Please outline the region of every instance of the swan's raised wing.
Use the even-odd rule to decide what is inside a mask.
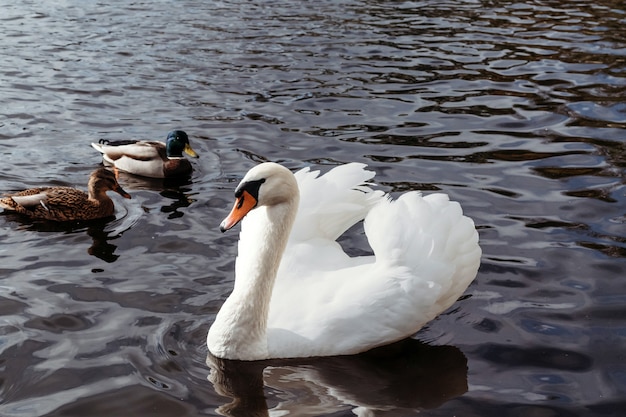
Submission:
[[[456,301],[476,276],[481,256],[477,233],[473,221],[464,215],[459,204],[450,201],[446,194],[434,194],[424,197],[417,192],[408,192],[396,200],[383,199],[366,215],[365,231],[375,256],[366,258],[368,263],[341,262],[329,244],[294,244],[283,270],[283,263],[274,288],[268,325],[270,333],[270,351],[279,356],[301,351],[304,356],[352,354],[410,336]],[[314,260],[299,269],[298,264],[306,263],[305,252]],[[335,261],[329,265],[325,261],[328,256]]]
[[[368,182],[374,177],[375,173],[365,169],[367,165],[358,163],[339,165],[320,177],[318,171],[312,171],[307,167],[295,173],[300,192],[300,200],[298,212],[290,238],[290,242],[300,242],[320,238],[334,241],[353,225],[364,218],[367,213],[385,194],[381,191],[374,191],[368,186]]]
[[[480,264],[481,250],[478,241],[478,235],[473,220],[464,215],[460,204],[449,200],[448,195],[440,193],[431,194],[423,197],[417,192],[407,192],[394,201],[385,201],[373,208],[365,220],[365,231],[377,261],[393,266],[405,266],[421,279],[427,280],[430,285],[441,288],[437,297],[433,302],[433,308],[438,314],[454,303],[463,293],[475,277]],[[410,282],[419,282],[419,278]]]

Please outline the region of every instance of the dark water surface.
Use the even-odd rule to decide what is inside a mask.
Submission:
[[[267,1],[41,2],[0,0],[0,162],[0,192],[53,183],[85,186],[88,175],[101,161],[88,143],[99,139],[162,138],[174,127],[186,130],[200,156],[190,181],[175,183],[122,176],[121,181],[134,198],[118,202],[116,220],[64,226],[28,221],[10,215],[0,216],[0,416],[202,416],[206,415],[381,416],[624,416],[626,408],[626,55],[626,7],[623,1],[341,1],[289,2]],[[406,190],[443,191],[460,202],[479,227],[484,255],[479,275],[462,300],[407,342],[363,356],[241,364],[207,360],[206,331],[232,286],[237,233],[220,234],[217,226],[230,208],[233,188],[246,170],[261,160],[274,160],[294,169],[310,165],[325,170],[338,163],[363,161],[376,171],[379,187],[395,194]],[[358,228],[342,240],[355,253],[363,249],[364,237]]]

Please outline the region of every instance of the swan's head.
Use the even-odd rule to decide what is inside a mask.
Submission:
[[[284,167],[275,163],[268,162],[260,164],[249,170],[235,190],[235,203],[229,215],[224,219],[220,225],[220,230],[223,232],[230,229],[240,222],[246,215],[250,211],[257,207],[264,206],[273,206],[298,200],[299,194],[297,182],[291,171]]]

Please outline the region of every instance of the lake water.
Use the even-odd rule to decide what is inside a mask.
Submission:
[[[56,416],[479,416],[624,416],[626,399],[626,6],[619,0],[443,1],[218,1],[88,2],[75,0],[48,2],[0,0],[0,103],[0,192],[51,184],[85,186],[89,174],[101,161],[89,143],[101,139],[164,139],[169,129],[185,129],[201,157],[189,182],[150,181],[126,175],[119,178],[133,200],[117,199],[117,219],[85,225],[53,225],[8,215],[0,216],[0,415],[9,417]],[[233,285],[237,232],[221,234],[217,227],[231,207],[235,184],[251,166],[268,159],[295,169],[308,166],[323,170],[350,161],[364,162],[377,172],[378,187],[395,195],[406,190],[443,191],[459,202],[478,226],[484,255],[478,276],[460,301],[408,341],[371,354],[351,357],[245,363],[207,360],[206,332]],[[352,254],[366,250],[360,228],[341,239]]]

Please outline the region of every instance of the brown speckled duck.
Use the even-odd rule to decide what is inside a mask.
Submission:
[[[61,221],[89,220],[112,216],[114,212],[114,203],[106,193],[108,191],[114,191],[126,198],[132,198],[118,183],[115,174],[103,168],[100,168],[91,173],[88,185],[88,193],[71,187],[46,187],[30,189],[7,195],[0,199],[0,206],[6,211],[11,211],[28,216],[32,218]]]
[[[152,141],[114,141],[102,140],[98,143],[90,144],[102,154],[104,165],[114,166],[122,171],[141,176],[155,178],[164,178],[187,177],[192,174],[192,164],[183,156],[183,152],[192,157],[198,158],[198,154],[191,147],[187,134],[181,130],[174,130],[168,134],[166,142]]]

